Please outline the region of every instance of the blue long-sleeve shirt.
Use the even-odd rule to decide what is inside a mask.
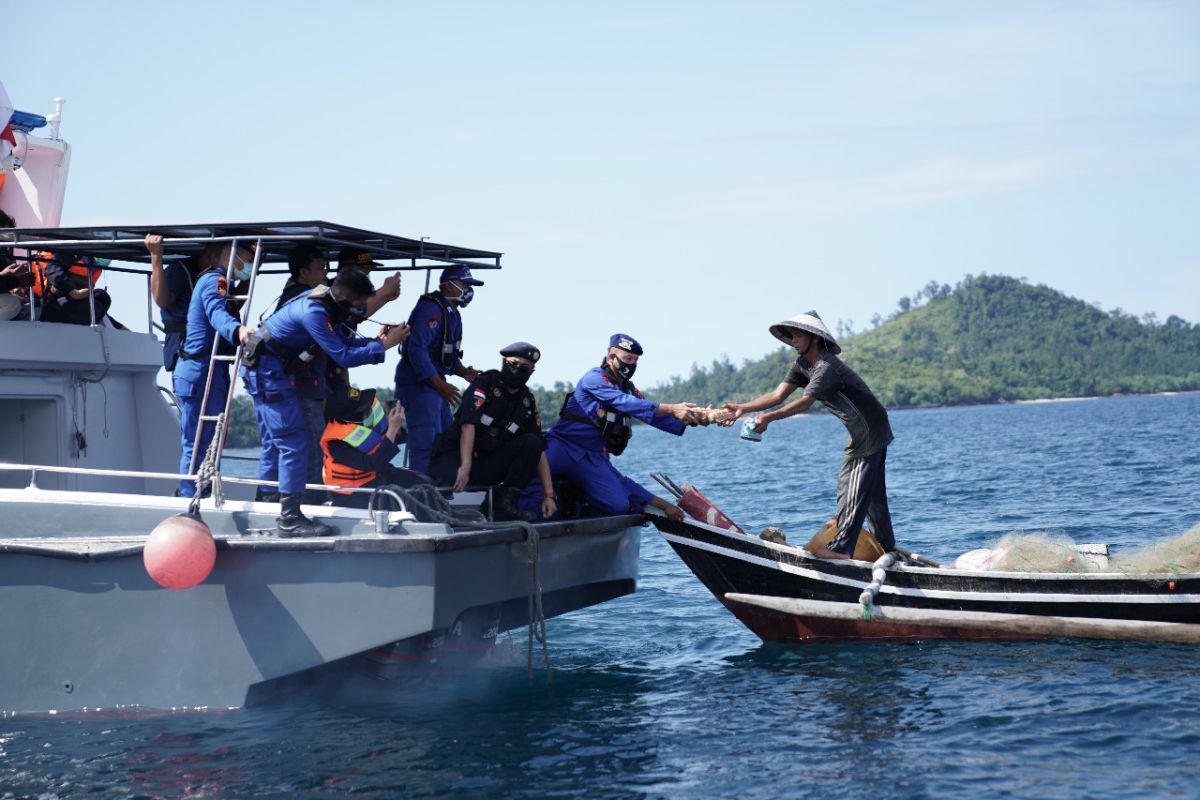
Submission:
[[[215,332],[232,344],[237,344],[237,332],[241,322],[228,309],[228,301],[224,278],[218,271],[208,271],[198,278],[188,305],[187,324],[182,350],[197,356],[193,358],[180,358],[175,370],[176,378],[185,382],[202,386],[205,380]],[[228,371],[223,361],[218,368]]]
[[[628,384],[629,393],[623,391],[601,367],[594,367],[581,378],[558,420],[546,435],[585,452],[601,453],[606,450],[601,427],[567,417],[580,417],[594,420],[603,427],[608,411],[616,412],[615,425],[625,424],[625,417],[631,417],[673,434],[681,436],[687,426],[684,422],[659,411],[659,403],[644,399],[632,383]]]
[[[271,344],[298,354],[315,344],[337,364],[346,368],[372,363],[380,363],[384,360],[385,348],[380,340],[352,337],[339,325],[335,325],[322,305],[308,297],[301,297],[286,304],[268,318],[262,325],[270,335]],[[268,349],[260,358],[254,370],[244,370],[248,389],[252,394],[261,391],[295,387],[294,378],[285,372],[283,362]]]
[[[425,382],[435,375],[446,376],[453,374],[461,364],[457,355],[448,355],[443,359],[442,345],[445,338],[446,346],[458,351],[462,338],[462,320],[459,311],[449,305],[439,292],[433,292],[438,301],[427,295],[419,299],[409,317],[410,337],[403,343],[401,359],[396,370],[395,379],[398,384],[410,385]],[[443,337],[443,326],[448,326],[448,335]],[[438,300],[446,304],[446,315]]]

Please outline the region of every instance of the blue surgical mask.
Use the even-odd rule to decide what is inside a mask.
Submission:
[[[474,296],[474,288],[469,285],[463,288],[461,294],[458,299],[459,306],[464,308],[470,303]]]

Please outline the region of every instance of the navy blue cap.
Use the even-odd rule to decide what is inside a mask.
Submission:
[[[633,337],[620,333],[611,335],[608,345],[640,356],[643,354],[643,348]]]
[[[537,347],[527,342],[515,342],[500,350],[500,355],[508,357],[519,357],[524,358],[535,363],[540,359],[540,352]]]
[[[448,281],[456,281],[470,285],[477,286],[485,285],[483,281],[473,278],[469,267],[463,266],[454,266],[446,268],[442,272],[439,281],[439,285]]]

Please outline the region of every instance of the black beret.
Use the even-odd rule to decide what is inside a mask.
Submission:
[[[501,356],[511,356],[524,358],[535,363],[540,359],[540,352],[537,347],[527,342],[515,342],[500,350]]]

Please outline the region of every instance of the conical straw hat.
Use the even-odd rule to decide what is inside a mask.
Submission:
[[[828,349],[835,355],[840,353],[841,349],[834,337],[814,309],[804,313],[770,326],[770,333],[790,346],[792,342],[791,331],[798,329],[822,337],[828,344]]]

